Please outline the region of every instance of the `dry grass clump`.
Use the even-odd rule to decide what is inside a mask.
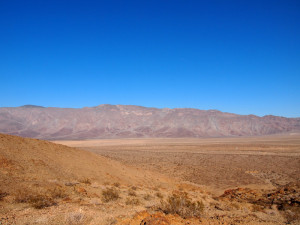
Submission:
[[[118,182],[117,182],[113,184],[113,186],[119,188],[120,187],[120,183]]]
[[[67,224],[73,225],[74,224],[82,224],[84,219],[85,219],[85,217],[83,213],[79,212],[73,212],[71,213],[66,216],[66,220]]]
[[[163,198],[163,195],[159,192],[158,192],[154,195],[157,197],[161,199]]]
[[[144,200],[147,200],[148,201],[152,199],[152,196],[150,194],[146,194],[143,196]]]
[[[78,181],[81,183],[82,183],[90,185],[91,184],[91,180],[88,178],[83,178]]]
[[[68,196],[63,188],[59,187],[56,187],[52,189],[48,189],[49,195],[53,198],[55,199],[68,197]]]
[[[300,207],[294,207],[290,208],[290,210],[285,210],[283,213],[283,214],[287,221],[287,224],[290,224],[297,221],[300,221]]]
[[[119,193],[119,192],[116,188],[112,187],[113,188],[106,188],[106,189],[102,191],[102,200],[105,202],[114,201],[120,198]]]
[[[135,191],[131,189],[129,191],[128,189],[128,194],[129,196],[133,196],[136,197],[137,196]]]
[[[129,197],[127,198],[125,203],[127,204],[125,205],[139,205],[140,204],[140,200],[139,199],[134,197],[135,198],[130,197],[132,198]]]
[[[239,204],[235,202],[234,202],[230,204],[231,207],[237,210],[239,210],[241,208]]]
[[[104,224],[105,225],[114,225],[118,222],[117,219],[116,219],[112,217],[108,218],[107,218]]]
[[[255,204],[252,204],[252,212],[258,212],[263,211],[263,207],[259,205]]]
[[[135,191],[137,190],[137,187],[135,186],[131,186],[131,189]]]
[[[192,201],[188,196],[186,192],[181,192],[177,194],[172,194],[172,195],[168,197],[166,201],[162,201],[159,209],[165,213],[168,214],[177,214],[183,218],[198,217],[200,217],[204,209],[204,205],[203,202],[199,201]]]
[[[4,199],[3,198],[7,196],[9,194],[5,192],[0,190],[0,201]]]
[[[18,203],[27,203],[31,205],[33,207],[37,209],[41,209],[43,208],[52,206],[57,204],[55,200],[56,199],[67,197],[63,189],[59,187],[55,187],[55,188],[45,190],[41,189],[32,190],[26,189],[21,189],[16,192],[15,197],[15,202]]]
[[[15,197],[15,202],[20,203],[28,203],[33,207],[37,209],[40,209],[54,205],[56,205],[56,203],[53,198],[50,197],[43,193],[33,193],[27,190],[18,190]]]

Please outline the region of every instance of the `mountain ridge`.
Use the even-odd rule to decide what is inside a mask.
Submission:
[[[260,116],[252,115],[242,115],[214,110],[203,110],[192,108],[159,108],[129,105],[119,105],[103,104],[94,107],[74,108],[38,107],[0,107],[0,132],[3,133],[28,137],[44,139],[83,139],[106,138],[136,138],[159,137],[215,137],[238,136],[255,136],[295,132],[300,131],[300,117],[289,118],[271,115]]]

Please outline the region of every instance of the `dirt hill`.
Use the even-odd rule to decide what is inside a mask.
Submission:
[[[112,138],[155,137],[212,137],[235,136],[256,136],[300,131],[300,118],[288,118],[273,116],[268,116],[260,117],[252,115],[239,115],[230,113],[226,113],[215,110],[203,110],[187,108],[163,109],[124,105],[100,105],[96,107],[89,107],[77,109],[67,108],[47,108],[29,105],[13,108],[0,108],[0,132],[13,135],[44,139],[77,139]]]
[[[162,181],[156,175],[154,180],[153,175],[147,172],[134,169],[98,155],[88,152],[58,144],[51,143],[46,141],[1,134],[0,135],[0,163],[1,177],[0,188],[4,191],[8,191],[17,186],[39,183],[60,182],[65,183],[80,182],[88,179],[91,182],[95,182],[102,184],[107,182],[111,183],[118,182],[128,185],[155,184],[157,181],[160,185]]]

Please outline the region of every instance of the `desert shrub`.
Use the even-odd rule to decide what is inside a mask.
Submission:
[[[255,204],[252,204],[252,211],[255,212],[263,211],[263,207],[259,205]]]
[[[292,207],[288,210],[283,211],[283,214],[286,219],[288,225],[289,224],[290,224],[297,221],[300,221],[300,207]]]
[[[79,180],[80,182],[86,184],[90,185],[91,184],[91,180],[88,178],[81,178],[83,179]]]
[[[125,203],[127,204],[125,205],[139,205],[140,204],[140,200],[137,198],[127,198]]]
[[[114,225],[118,223],[116,222],[118,222],[116,218],[110,217],[111,218],[107,218],[105,221],[104,225]]]
[[[66,216],[66,220],[67,224],[73,225],[74,224],[82,224],[85,217],[83,213],[79,212],[73,212],[71,213]]]
[[[69,196],[65,193],[65,190],[59,187],[56,187],[52,189],[48,189],[47,193],[48,192],[50,196],[50,197],[55,199],[60,198],[64,198]]]
[[[159,187],[156,187],[152,189],[155,191],[159,191]]]
[[[118,188],[119,186],[120,188],[120,183],[118,182],[117,182],[112,185]]]
[[[5,192],[0,190],[0,201],[5,197],[9,194]]]
[[[160,192],[156,192],[155,196],[162,199],[163,197],[163,196]]]
[[[137,190],[137,187],[135,186],[131,186],[131,189],[135,191]]]
[[[119,199],[117,198],[121,198],[119,196],[119,192],[116,188],[112,187],[113,188],[106,188],[106,189],[102,191],[102,200],[105,202],[113,201]]]
[[[40,191],[34,192],[24,189],[20,190],[18,190],[15,196],[15,202],[20,203],[27,203],[31,205],[33,207],[37,209],[40,209],[51,206],[56,205],[56,203],[52,197]]]
[[[131,196],[137,196],[135,191],[131,189],[128,191],[128,195]]]
[[[17,190],[16,194],[15,192],[15,197],[14,199],[16,203],[30,203],[32,198],[34,198],[34,194],[30,191],[26,189],[19,189],[21,190]]]
[[[200,201],[192,201],[185,192],[183,192],[176,194],[172,194],[172,195],[168,197],[166,201],[162,201],[159,209],[165,213],[168,214],[177,214],[183,218],[196,217],[200,217],[204,209],[204,204]]]
[[[237,210],[241,209],[240,208],[240,205],[234,202],[230,204],[231,207]]]
[[[149,200],[153,197],[149,194],[145,194],[143,197],[144,199],[148,201]]]
[[[56,205],[56,203],[53,199],[48,196],[44,195],[35,195],[37,196],[32,196],[29,203],[31,204],[31,206],[37,209],[40,209],[48,207],[55,205]]]

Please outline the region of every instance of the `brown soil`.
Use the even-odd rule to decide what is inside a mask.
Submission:
[[[191,139],[99,140],[75,142],[85,148],[110,157],[110,159],[94,153],[44,141],[0,134],[0,224],[116,224],[120,225],[149,224],[282,224],[299,224],[299,183],[297,183],[299,170],[299,142],[297,137],[281,137],[277,139],[205,139],[201,140]],[[240,181],[249,187],[225,190],[226,187],[240,186]],[[222,167],[226,172],[221,175],[233,179],[229,182],[216,173],[222,172]],[[269,170],[282,176],[269,176]],[[274,159],[278,166],[267,162]],[[236,168],[237,165],[240,170],[246,170],[241,174]],[[74,141],[63,143],[73,145]],[[250,157],[257,157],[250,161]],[[198,158],[203,155],[207,158]],[[264,162],[265,166],[259,164]],[[243,159],[247,156],[248,160]]]
[[[132,166],[162,173],[167,176],[177,178],[181,181],[186,181],[205,186],[219,194],[226,189],[240,187],[265,188],[274,188],[292,182],[300,180],[300,136],[290,135],[288,136],[270,136],[254,138],[222,138],[200,139],[130,139],[108,140],[66,141],[59,142],[72,146],[76,146],[99,154]]]

